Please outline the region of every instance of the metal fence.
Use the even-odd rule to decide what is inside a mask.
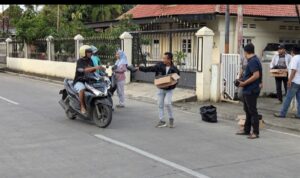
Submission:
[[[226,99],[233,100],[236,89],[237,89],[234,84],[235,79],[236,79],[239,72],[240,66],[240,55],[238,54],[221,54],[221,93],[223,98]]]
[[[76,60],[75,49],[75,42],[73,38],[62,38],[58,39],[54,39],[53,41],[54,45],[54,58],[51,58],[55,61],[71,62],[75,62],[77,59]]]
[[[3,63],[1,64],[6,64],[6,60],[7,50],[7,46],[6,42],[0,42],[0,64]]]
[[[22,41],[12,41],[11,43],[10,41],[11,47],[12,48],[9,53],[9,57],[23,58],[25,57],[25,53],[24,49],[25,43]]]
[[[83,40],[83,44],[86,45],[92,45],[98,48],[98,54],[100,58],[102,64],[110,64],[114,63],[115,55],[116,51],[119,49],[121,49],[121,40],[116,36],[107,36],[101,35],[103,36],[95,37],[88,37]]]
[[[142,63],[151,65],[161,60],[164,52],[172,52],[174,55],[174,61],[181,71],[196,71],[197,67],[197,38],[195,34],[198,28],[193,29],[189,29],[167,30],[143,31],[137,32],[130,32],[133,36],[133,63],[138,64]],[[184,53],[185,57],[180,59],[177,58],[178,51]]]
[[[29,59],[36,59],[45,60],[49,59],[47,57],[47,41],[44,39],[40,39],[38,40],[37,40],[27,45],[27,54]]]

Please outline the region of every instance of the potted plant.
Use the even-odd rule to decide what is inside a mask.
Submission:
[[[180,51],[176,51],[174,55],[175,59],[175,61],[174,61],[177,66],[179,66],[179,69],[181,69],[181,67],[184,63],[184,61],[187,56],[184,52]]]

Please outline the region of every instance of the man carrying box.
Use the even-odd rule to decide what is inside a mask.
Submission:
[[[168,126],[164,120],[164,105],[166,105],[169,117],[169,127],[172,128],[174,127],[174,121],[172,105],[172,99],[173,91],[176,87],[178,78],[178,76],[180,73],[179,71],[173,63],[173,55],[170,51],[165,53],[164,54],[163,60],[162,62],[158,62],[155,66],[144,67],[140,67],[136,68],[140,71],[145,72],[155,72],[155,76],[156,78],[163,77],[164,75],[164,79],[162,78],[155,81],[156,86],[159,88],[158,91],[159,118],[160,120],[158,123],[156,127],[160,128]],[[168,76],[165,75],[170,75]]]
[[[278,54],[274,55],[274,56],[271,63],[270,64],[270,69],[287,69],[290,63],[292,56],[285,52],[285,46],[282,44],[278,46]],[[282,83],[284,84],[285,94],[287,93],[287,86],[288,76],[285,72],[284,74],[283,72],[284,76],[275,76],[276,85],[277,97],[279,101],[279,103],[282,103]]]

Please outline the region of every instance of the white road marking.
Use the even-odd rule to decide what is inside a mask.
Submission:
[[[193,170],[177,164],[173,162],[167,160],[152,154],[148,152],[142,150],[133,146],[123,143],[113,139],[107,137],[99,134],[97,134],[94,136],[105,141],[119,146],[125,148],[129,150],[137,153],[141,155],[159,162],[171,167],[177,169],[195,177],[200,178],[209,178],[209,177]]]
[[[8,99],[4,97],[0,96],[0,100],[1,99],[8,102],[12,104],[18,105],[20,104],[16,102]]]
[[[282,134],[291,136],[300,138],[300,135],[290,133],[284,132],[279,131],[270,129],[265,129],[271,132]]]

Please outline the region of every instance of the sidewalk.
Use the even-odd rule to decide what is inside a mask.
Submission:
[[[217,103],[205,102],[195,102],[195,90],[177,88],[174,90],[173,101],[173,105],[185,111],[193,112],[194,113],[198,113],[200,118],[199,109],[200,107],[206,105],[213,105],[217,107],[218,117],[228,120],[236,120],[237,115],[244,115],[243,107],[243,103],[237,103],[239,104],[224,102]],[[258,109],[259,113],[263,115],[263,119],[268,128],[273,127],[278,127],[282,128],[296,131],[300,131],[300,119],[288,118],[294,113],[289,113],[288,117],[284,119],[280,118],[275,118],[272,113],[279,112],[281,104],[277,104],[277,99],[264,97],[260,97],[258,100]],[[132,83],[125,86],[125,92],[126,96],[130,99],[134,99],[147,102],[156,103],[156,99],[157,89],[153,84],[137,83]],[[191,102],[185,102],[189,100]]]
[[[273,113],[277,112],[278,113],[280,109],[281,105],[282,104],[276,104],[277,100],[278,99],[262,97],[258,99],[258,112],[263,115],[263,119],[268,127],[278,127],[282,128],[296,131],[300,131],[300,119],[298,119],[290,118],[293,113],[289,113],[287,118],[277,118],[273,116]],[[217,113],[219,118],[230,120],[236,120],[238,114],[239,115],[245,115],[244,111],[243,110],[243,104],[241,103],[236,104],[225,102],[218,103],[202,102],[189,102],[185,103],[181,102],[183,103],[174,103],[175,106],[187,111],[197,113],[199,113],[199,108],[202,106],[211,104],[217,107]],[[237,120],[236,123],[238,122]]]

